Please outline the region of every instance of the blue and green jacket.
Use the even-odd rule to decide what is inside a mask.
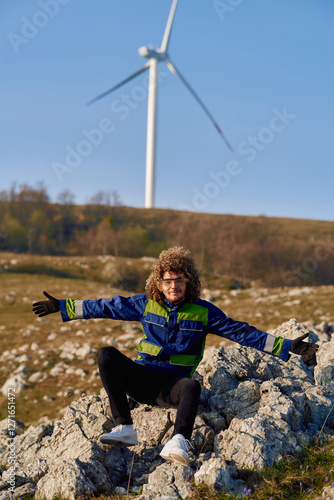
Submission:
[[[284,361],[288,360],[290,347],[292,341],[281,337],[275,337],[243,322],[236,321],[226,316],[224,312],[208,301],[199,299],[193,302],[183,301],[176,306],[165,299],[163,306],[148,298],[146,294],[140,294],[129,297],[116,296],[108,300],[104,299],[92,300],[80,300],[68,299],[59,301],[61,315],[64,322],[77,319],[102,318],[131,321],[141,321],[144,335],[137,348],[138,357],[135,361],[154,373],[191,377],[203,357],[206,337],[209,332],[238,343],[243,346],[251,347],[278,357]]]

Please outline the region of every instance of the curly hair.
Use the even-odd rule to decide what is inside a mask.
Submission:
[[[183,248],[175,246],[161,252],[156,263],[152,266],[152,270],[146,282],[146,293],[149,298],[163,305],[164,294],[160,289],[162,277],[166,271],[170,272],[172,271],[180,274],[187,280],[186,295],[186,299],[189,301],[193,301],[199,298],[201,290],[200,274],[197,266],[191,255],[190,251]]]

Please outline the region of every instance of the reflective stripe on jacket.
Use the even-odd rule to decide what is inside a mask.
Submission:
[[[59,301],[60,309],[63,321],[78,319],[101,318],[108,318],[116,320],[141,321],[144,335],[137,348],[138,357],[135,361],[141,364],[154,373],[169,374],[191,377],[202,359],[205,345],[206,335],[212,333],[236,342],[243,346],[249,346],[261,351],[277,356],[284,361],[288,360],[290,347],[292,341],[260,331],[244,322],[235,321],[228,317],[218,308],[208,301],[199,299],[192,303],[184,301],[177,305],[172,304],[166,300],[162,305],[150,299],[144,293],[126,298],[117,295],[110,300],[103,299],[93,300],[80,300],[68,299]]]

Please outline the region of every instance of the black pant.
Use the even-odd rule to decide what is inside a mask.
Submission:
[[[163,376],[150,373],[145,367],[131,360],[113,347],[102,347],[98,353],[98,363],[101,380],[109,398],[110,406],[116,425],[133,423],[131,416],[126,394],[139,403],[163,406],[177,406],[177,412],[173,435],[182,434],[186,439],[190,439],[197,411],[200,393],[200,383],[196,380],[171,376]]]

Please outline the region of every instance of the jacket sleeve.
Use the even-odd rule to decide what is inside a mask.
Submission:
[[[109,300],[101,298],[96,300],[92,299],[88,300],[64,299],[59,300],[59,306],[63,322],[77,319],[106,318],[117,320],[140,321],[146,305],[147,299],[145,294],[140,294],[126,298],[121,296],[114,296]]]
[[[284,361],[287,361],[289,357],[289,353],[292,340],[274,336],[265,332],[259,330],[245,322],[236,321],[227,317],[220,309],[210,304],[208,322],[208,332],[227,338],[243,346],[252,347],[258,350],[278,357]]]

